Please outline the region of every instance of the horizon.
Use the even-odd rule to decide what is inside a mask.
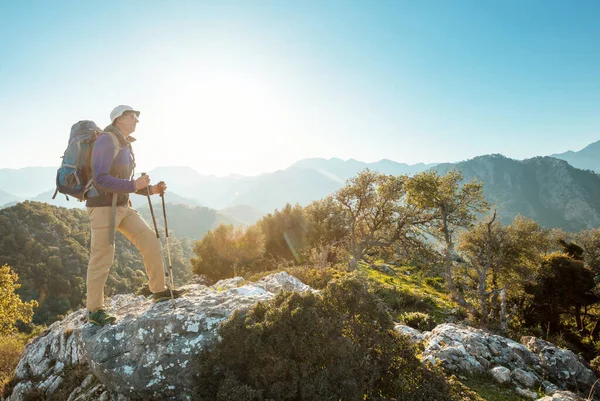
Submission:
[[[134,148],[139,172],[163,166],[188,166],[203,175],[222,177],[233,175],[253,176],[284,169],[305,158],[357,160],[372,164],[384,159],[407,164],[454,163],[487,154],[499,154],[518,160],[582,149],[600,138],[600,43],[600,25],[593,16],[600,14],[600,3],[590,0],[569,4],[560,1],[483,3],[472,0],[460,0],[447,5],[436,2],[383,1],[373,5],[357,2],[233,2],[227,3],[142,1],[89,3],[66,0],[52,5],[42,1],[0,4],[0,57],[0,85],[5,96],[0,97],[0,114],[5,124],[0,140],[0,146],[6,150],[0,168],[17,169],[32,166],[58,167],[73,122],[90,118],[103,128],[114,105],[128,104],[142,111]]]

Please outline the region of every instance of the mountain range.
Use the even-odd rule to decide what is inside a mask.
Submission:
[[[499,155],[486,155],[456,163],[410,165],[386,159],[373,163],[367,163],[352,159],[347,160],[314,158],[301,160],[282,170],[250,177],[238,175],[219,177],[201,174],[189,167],[158,167],[148,172],[154,181],[163,180],[168,183],[169,189],[165,197],[167,203],[185,205],[191,208],[208,208],[215,211],[215,220],[232,224],[252,224],[263,216],[288,203],[306,205],[315,200],[324,198],[343,186],[347,180],[365,168],[387,174],[412,174],[433,169],[443,173],[452,168],[460,169],[467,180],[475,178],[483,182],[485,196],[498,210],[500,216],[506,223],[518,214],[533,218],[547,227],[559,227],[573,231],[597,226],[600,221],[599,191],[600,182],[596,172],[600,172],[600,140],[576,152],[572,151],[524,160],[515,160]],[[83,203],[72,199],[68,202],[62,194],[51,200],[56,167],[31,167],[20,169],[0,169],[0,205],[13,204],[26,199],[45,202],[63,207],[84,207]],[[148,208],[147,199],[142,196],[132,196],[132,203],[137,209]]]

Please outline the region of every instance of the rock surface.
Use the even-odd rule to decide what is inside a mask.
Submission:
[[[220,281],[211,287],[196,284],[188,286],[190,292],[182,298],[157,304],[142,296],[115,295],[106,306],[109,312],[117,316],[117,324],[101,327],[89,325],[86,320],[87,312],[83,309],[73,313],[63,320],[55,323],[26,347],[24,354],[16,369],[15,377],[17,382],[11,396],[6,400],[19,401],[32,393],[49,396],[65,389],[62,385],[75,369],[86,370],[92,374],[83,377],[64,399],[71,401],[77,401],[105,399],[122,401],[127,399],[186,400],[194,381],[194,369],[189,369],[193,359],[211,340],[216,338],[219,324],[231,316],[234,311],[248,309],[260,301],[270,300],[281,289],[300,291],[314,291],[309,287],[283,271],[266,277],[256,282],[243,285],[241,278]]]
[[[407,335],[415,342],[422,342],[424,346],[422,359],[434,364],[439,363],[448,371],[461,375],[476,375],[488,372],[500,383],[512,383],[524,397],[532,398],[532,394],[524,391],[536,390],[541,386],[549,395],[559,389],[577,391],[587,394],[596,381],[595,375],[578,356],[571,351],[559,348],[548,342],[532,337],[522,337],[521,343],[471,327],[448,323],[438,325],[432,332],[423,332],[400,325],[395,326],[397,331]],[[595,392],[600,392],[600,385]]]

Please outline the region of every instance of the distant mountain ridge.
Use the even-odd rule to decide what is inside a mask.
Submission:
[[[442,174],[454,168],[461,171],[466,182],[476,178],[484,184],[483,191],[488,202],[497,208],[502,221],[507,224],[518,214],[534,219],[545,227],[559,227],[569,231],[577,231],[597,227],[600,223],[600,176],[592,172],[575,168],[563,160],[550,157],[537,157],[520,161],[496,154],[477,157],[463,162],[453,164],[447,163],[438,165],[432,168]]]
[[[600,140],[588,145],[579,151],[569,151],[552,155],[550,156],[567,161],[568,163],[577,168],[587,170],[591,170],[600,174]]]
[[[233,175],[221,177],[202,175],[187,167],[160,167],[149,171],[150,176],[167,182],[171,190],[183,196],[197,200],[203,205],[218,209],[242,205],[247,205],[266,213],[282,207],[287,203],[306,205],[315,200],[325,197],[343,186],[346,180],[354,176],[360,171],[366,168],[386,174],[413,174],[427,169],[436,164],[422,164],[410,165],[386,159],[373,163],[367,163],[351,159],[345,161],[338,158],[327,159],[319,158],[312,158],[298,161],[285,169],[252,177]]]
[[[282,170],[250,177],[237,175],[222,177],[203,175],[188,167],[158,167],[148,172],[154,182],[165,180],[169,187],[165,200],[169,203],[214,209],[219,215],[219,221],[239,225],[252,224],[265,214],[284,207],[286,203],[306,205],[315,200],[324,198],[343,186],[347,180],[366,168],[386,174],[413,174],[433,168],[443,173],[451,168],[461,169],[466,179],[479,178],[484,184],[484,192],[489,201],[498,205],[500,216],[507,223],[517,214],[533,218],[548,227],[561,227],[568,230],[578,230],[597,226],[600,222],[600,208],[597,203],[600,198],[598,176],[591,172],[577,169],[565,161],[550,157],[540,157],[519,161],[499,155],[486,155],[458,163],[422,164],[409,165],[384,159],[374,163],[367,163],[352,159],[347,160],[315,158],[301,160]],[[0,192],[0,200],[9,200],[1,204],[23,200],[19,193],[8,191],[16,189],[32,191],[34,187],[43,188],[37,196],[27,198],[67,207],[83,207],[83,203],[72,200],[67,202],[62,194],[52,201],[55,168],[32,168],[25,171],[0,169],[3,179],[30,177],[26,183],[3,185],[4,193]],[[567,152],[562,155],[585,155],[592,162],[597,151],[600,158],[600,140],[578,152]],[[132,201],[136,208],[147,207],[147,198],[133,194]],[[160,202],[160,198],[155,197],[154,202]]]

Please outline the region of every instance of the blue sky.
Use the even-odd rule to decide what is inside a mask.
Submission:
[[[140,169],[168,165],[188,165],[203,174],[255,174],[285,168],[297,160],[310,157],[352,158],[369,162],[386,158],[405,163],[457,161],[495,152],[519,159],[579,149],[600,139],[600,0],[561,1],[545,0],[328,1],[16,1],[0,0],[0,117],[4,123],[0,139],[0,168],[58,165],[72,124],[86,118],[106,126],[111,108],[126,103],[142,111],[135,150]]]

